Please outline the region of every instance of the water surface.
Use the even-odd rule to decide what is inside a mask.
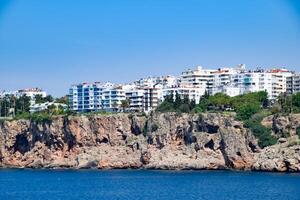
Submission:
[[[85,200],[102,199],[129,199],[150,200],[161,199],[165,200],[188,199],[219,200],[224,199],[228,200],[237,199],[251,200],[270,199],[293,200],[300,199],[300,174],[294,174],[265,173],[251,172],[211,171],[155,171],[133,170],[117,170],[107,171],[85,170],[0,170],[0,200],[8,199],[12,200],[17,199],[24,199],[33,200],[44,199],[66,200],[81,199]]]

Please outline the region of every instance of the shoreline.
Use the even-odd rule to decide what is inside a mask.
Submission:
[[[300,176],[300,171],[276,171],[260,170],[256,170],[248,169],[250,170],[232,169],[225,169],[227,168],[219,169],[197,169],[193,168],[189,169],[187,168],[183,169],[177,168],[179,169],[175,169],[151,168],[107,168],[103,169],[95,168],[65,168],[61,167],[53,168],[42,167],[38,168],[22,167],[0,167],[0,171],[5,170],[27,170],[38,171],[42,170],[55,171],[61,171],[59,170],[68,171],[100,171],[98,172],[105,171],[153,171],[180,172],[184,172],[188,171],[193,172],[215,172],[219,171],[230,172],[247,172],[256,173],[285,174],[299,174]]]

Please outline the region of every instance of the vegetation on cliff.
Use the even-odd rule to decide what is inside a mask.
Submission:
[[[284,94],[280,95],[277,101],[272,103],[268,101],[268,96],[267,92],[262,91],[258,92],[250,93],[233,97],[220,93],[210,96],[206,94],[201,98],[199,104],[196,104],[187,100],[188,98],[181,99],[177,93],[174,100],[173,94],[168,95],[163,103],[157,109],[158,112],[180,112],[189,113],[218,112],[236,112],[236,119],[244,122],[245,126],[250,129],[259,141],[259,146],[263,148],[274,144],[278,141],[272,134],[271,129],[264,127],[261,123],[263,118],[273,114],[283,114],[283,115],[300,112],[300,93],[292,95],[286,95]]]

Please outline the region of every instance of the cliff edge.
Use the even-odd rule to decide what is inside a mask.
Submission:
[[[255,138],[249,129],[245,128],[242,122],[236,121],[232,115],[226,114],[209,113],[200,115],[168,113],[155,113],[147,117],[128,114],[100,115],[57,117],[50,121],[37,123],[28,120],[6,121],[0,125],[0,167],[35,168],[97,168],[101,169],[114,168],[137,168],[160,169],[227,169],[250,170],[279,171],[300,171],[300,145],[287,140],[266,148],[260,149]],[[264,123],[273,125],[277,122],[272,118],[264,120]]]

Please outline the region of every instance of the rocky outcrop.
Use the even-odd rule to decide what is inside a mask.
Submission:
[[[269,116],[264,119],[263,118],[262,124],[267,127],[271,129],[274,135],[278,137],[278,138],[283,137],[287,138],[285,137],[295,136],[296,134],[296,130],[299,126],[300,128],[300,114],[294,114],[290,115],[273,115]]]
[[[226,169],[280,171],[299,171],[299,145],[275,146],[261,150],[258,146],[256,140],[248,129],[244,128],[243,124],[235,120],[233,116],[228,115],[211,113],[199,115],[178,114],[174,113],[160,114],[156,113],[147,117],[128,114],[100,115],[57,117],[50,122],[40,123],[31,122],[27,120],[9,121],[3,122],[0,126],[0,167],[53,168],[97,168],[101,169],[114,168],[137,168],[160,169]],[[281,162],[286,167],[276,167],[277,159]],[[276,160],[274,165],[273,160]]]
[[[279,144],[263,149],[261,153],[256,155],[255,158],[256,161],[253,165],[253,170],[266,171],[293,172],[299,172],[300,170],[300,146],[297,138],[291,138],[285,142],[281,144]]]

